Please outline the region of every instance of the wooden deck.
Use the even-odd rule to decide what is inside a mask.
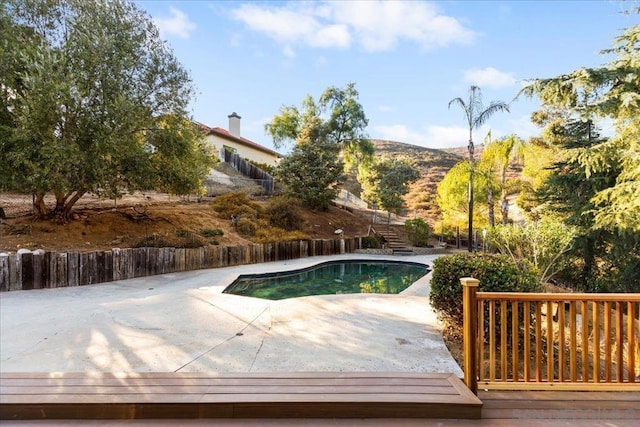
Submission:
[[[496,420],[500,419],[519,420],[546,420],[565,421],[580,420],[603,421],[628,420],[637,423],[640,418],[640,392],[634,391],[621,391],[617,392],[603,391],[589,392],[567,391],[489,391],[479,390],[478,397],[483,401],[482,420]]]
[[[253,419],[312,418],[332,419],[341,418],[432,418],[479,419],[481,414],[482,403],[454,374],[389,373],[333,373],[305,372],[301,373],[200,374],[190,373],[88,374],[82,373],[4,373],[0,374],[0,420],[158,419],[233,418]]]

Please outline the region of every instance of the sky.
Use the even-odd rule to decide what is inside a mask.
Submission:
[[[481,142],[490,129],[493,139],[514,133],[524,138],[539,134],[539,130],[530,121],[530,114],[539,107],[537,100],[516,96],[529,79],[554,77],[584,67],[602,66],[612,58],[600,54],[624,28],[637,23],[638,15],[622,14],[638,1],[581,0],[563,1],[417,1],[342,0],[338,1],[167,1],[139,0],[138,6],[149,13],[177,58],[190,72],[198,93],[191,105],[194,120],[212,127],[228,128],[228,115],[235,112],[241,116],[241,136],[271,148],[275,147],[263,127],[285,106],[299,106],[308,93],[317,100],[328,86],[342,87],[354,82],[369,123],[366,132],[370,138],[392,140],[431,148],[466,147],[468,135],[465,117],[459,106],[447,106],[456,96],[467,100],[470,84],[481,87],[485,106],[494,100],[510,103],[510,113],[495,113],[484,127],[474,132],[474,141]],[[287,146],[277,151],[288,152]]]

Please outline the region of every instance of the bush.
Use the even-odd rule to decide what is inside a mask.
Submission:
[[[132,247],[136,248],[147,247],[172,247],[175,242],[170,240],[168,237],[163,235],[159,233],[154,233],[145,236],[133,243]]]
[[[219,214],[221,218],[230,219],[233,215],[242,217],[255,219],[260,217],[263,213],[263,209],[258,203],[251,201],[247,193],[245,192],[232,192],[216,197],[211,206]]]
[[[300,209],[298,201],[285,196],[279,196],[271,199],[266,209],[266,214],[270,224],[275,227],[289,231],[299,230],[304,222]]]
[[[428,241],[430,232],[428,223],[423,220],[419,218],[411,219],[405,221],[405,229],[408,235],[408,237],[412,245],[418,247],[424,247],[428,246]]]
[[[531,263],[536,269],[538,273],[538,279],[541,284],[545,284],[558,273],[567,267],[568,259],[565,255],[571,248],[577,233],[576,228],[569,226],[558,221],[546,220],[535,222],[530,222],[523,226],[517,225],[496,226],[490,229],[487,238],[489,245],[496,248],[498,252],[510,256],[514,261],[519,263],[525,261]]]
[[[385,241],[384,237],[375,235],[371,235],[362,238],[362,245],[363,249],[378,249],[382,248]]]
[[[205,228],[200,231],[200,234],[205,237],[209,237],[222,236],[224,235],[224,231],[221,229],[213,229]]]
[[[431,282],[430,300],[433,308],[437,310],[443,318],[455,324],[462,325],[463,318],[462,303],[462,286],[459,278],[466,277],[472,277],[480,281],[479,291],[498,292],[534,292],[541,291],[541,286],[537,279],[535,271],[526,264],[517,264],[509,257],[504,255],[465,253],[439,257],[434,261]]]
[[[243,236],[250,237],[254,236],[258,230],[258,226],[255,220],[251,220],[253,219],[241,217],[238,221],[236,227],[238,233]]]
[[[167,234],[154,233],[143,237],[134,243],[132,246],[137,248],[144,247],[154,247],[195,248],[205,246],[207,246],[208,242],[197,234],[190,231],[189,230],[179,229],[173,235]]]

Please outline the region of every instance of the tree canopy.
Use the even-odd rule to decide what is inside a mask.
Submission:
[[[8,0],[1,7],[0,76],[0,151],[1,189],[35,194],[37,213],[42,216],[53,214],[66,217],[78,199],[88,192],[107,194],[115,197],[123,191],[161,189],[182,194],[198,190],[213,161],[203,141],[203,136],[187,117],[187,107],[194,92],[190,76],[162,41],[151,19],[134,4],[125,0],[104,1],[94,0]],[[56,205],[52,212],[44,203],[44,196],[49,193],[55,194]]]
[[[374,203],[389,213],[399,213],[404,204],[403,196],[409,192],[409,185],[413,182],[420,178],[420,173],[409,159],[404,158],[388,159],[377,159],[372,163],[367,166],[359,169],[358,177],[363,189],[362,198],[370,203]]]
[[[490,173],[499,175],[499,189],[501,193],[500,200],[500,208],[502,219],[502,225],[508,224],[508,213],[509,213],[507,196],[509,192],[507,177],[507,173],[509,165],[515,155],[522,151],[526,142],[514,134],[497,140],[490,141],[486,144],[482,153],[481,163],[485,164]],[[489,225],[494,227],[493,202],[493,197],[492,192],[493,188],[489,188],[491,195],[488,202],[489,206]]]
[[[314,209],[327,209],[330,203],[337,195],[340,187],[346,178],[344,172],[358,164],[370,161],[373,154],[373,144],[366,138],[365,131],[368,122],[362,106],[358,101],[358,94],[352,82],[344,88],[329,87],[322,94],[317,102],[308,94],[303,101],[301,108],[293,106],[283,106],[280,111],[265,127],[266,132],[272,137],[276,148],[280,148],[293,141],[294,146],[290,155],[284,157],[275,174],[284,182],[290,196],[299,198],[308,206]]]
[[[374,150],[373,146],[366,136],[365,130],[368,123],[363,107],[358,101],[358,94],[354,83],[349,83],[345,88],[329,87],[321,95],[317,103],[310,94],[305,97],[300,108],[293,106],[283,106],[280,111],[265,127],[266,132],[273,138],[274,146],[278,149],[291,142],[297,145],[308,144],[320,144],[335,145],[341,151],[344,158],[346,167],[350,168],[361,161],[365,161],[371,158]]]
[[[315,144],[304,144],[295,146],[290,155],[284,157],[276,170],[276,176],[285,183],[287,196],[301,200],[304,205],[317,210],[327,210],[331,202],[338,194],[340,186],[346,178],[342,161],[340,160],[338,147],[334,144],[319,143]]]
[[[437,187],[437,202],[443,214],[443,221],[448,224],[458,226],[462,226],[469,217],[468,192],[469,187],[468,182],[470,171],[470,164],[468,159],[458,163],[449,170]],[[476,225],[483,226],[488,225],[486,211],[483,204],[488,202],[488,187],[497,188],[497,184],[494,177],[493,170],[490,171],[481,164],[476,166],[477,173],[473,174],[473,186],[476,190],[476,202],[473,207],[473,220]]]
[[[588,179],[600,172],[611,174],[615,170],[614,183],[597,191],[590,200],[594,203],[595,227],[612,230],[640,232],[640,25],[635,25],[626,29],[615,39],[613,47],[601,52],[616,56],[610,63],[601,67],[579,69],[567,74],[552,78],[535,80],[522,90],[525,94],[539,97],[548,116],[559,111],[576,120],[590,122],[605,118],[612,120],[615,128],[615,136],[574,150],[575,158]]]
[[[539,199],[552,214],[560,216],[566,224],[578,226],[574,253],[581,258],[579,273],[579,287],[590,290],[637,290],[640,277],[640,167],[640,24],[626,28],[615,40],[613,47],[602,52],[614,56],[609,63],[601,67],[583,68],[554,78],[538,79],[523,89],[524,94],[538,97],[542,102],[542,109],[534,115],[533,120],[545,126],[544,141],[556,149],[553,170],[538,191]],[[614,123],[614,135],[601,137],[597,126],[604,118]]]

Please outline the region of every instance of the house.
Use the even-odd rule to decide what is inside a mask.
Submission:
[[[206,139],[210,143],[221,160],[224,160],[223,149],[236,153],[241,157],[253,162],[276,166],[281,156],[275,151],[243,137],[240,134],[240,124],[241,118],[235,111],[228,116],[229,120],[229,130],[218,127],[211,128],[205,125],[200,124],[207,134]]]

